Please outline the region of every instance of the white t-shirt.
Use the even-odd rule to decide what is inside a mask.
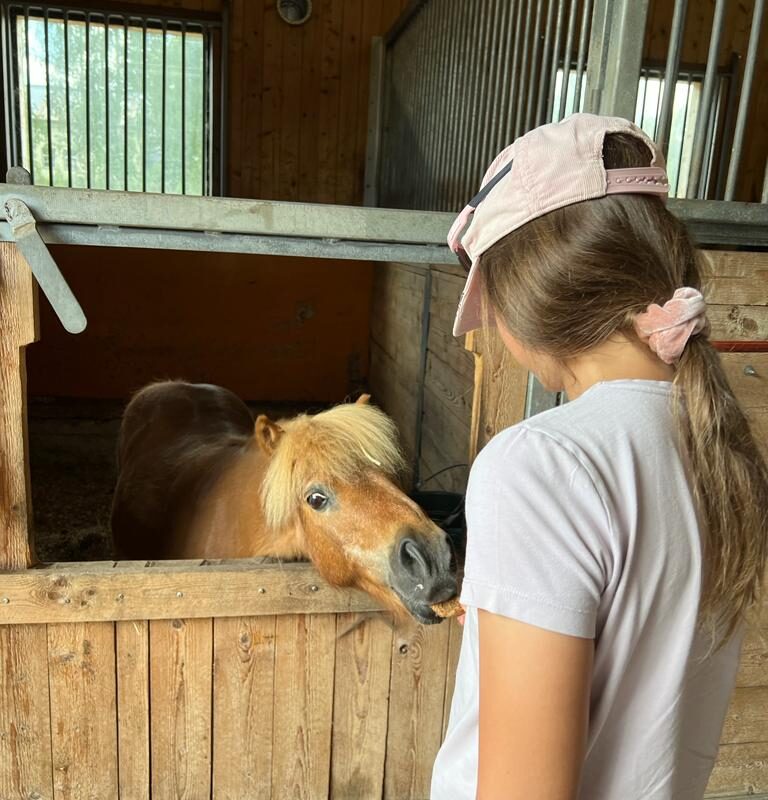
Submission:
[[[596,639],[588,740],[579,796],[583,800],[701,800],[716,754],[729,698],[737,670],[741,635],[712,655],[710,638],[697,631],[702,569],[702,544],[685,462],[677,442],[671,383],[626,380],[598,383],[573,402],[538,415],[500,433],[482,451],[472,467],[466,501],[468,536],[462,602],[468,609],[448,730],[433,770],[431,800],[474,800],[476,793],[478,717],[478,608],[559,633]]]

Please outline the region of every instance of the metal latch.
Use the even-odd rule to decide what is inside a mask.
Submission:
[[[66,330],[74,334],[80,333],[86,328],[87,320],[81,307],[49,252],[37,229],[35,220],[30,210],[22,200],[17,198],[9,198],[5,203],[5,214],[17,246],[23,255],[40,287]]]

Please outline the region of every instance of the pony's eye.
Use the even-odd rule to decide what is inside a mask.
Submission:
[[[328,500],[327,496],[320,492],[314,491],[307,496],[306,501],[313,510],[319,511],[326,507]]]

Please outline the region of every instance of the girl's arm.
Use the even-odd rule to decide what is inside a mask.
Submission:
[[[502,616],[479,610],[479,660],[480,664],[478,800],[573,800],[577,794],[580,772],[585,752],[589,710],[589,697],[594,645],[593,640],[556,633]]]

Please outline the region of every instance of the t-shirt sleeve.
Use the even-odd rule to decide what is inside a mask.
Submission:
[[[461,595],[462,603],[553,631],[589,639],[595,636],[598,607],[611,567],[610,524],[605,504],[584,464],[569,449],[546,433],[520,426],[498,436],[478,455],[470,474],[466,503],[467,545],[464,580]]]

